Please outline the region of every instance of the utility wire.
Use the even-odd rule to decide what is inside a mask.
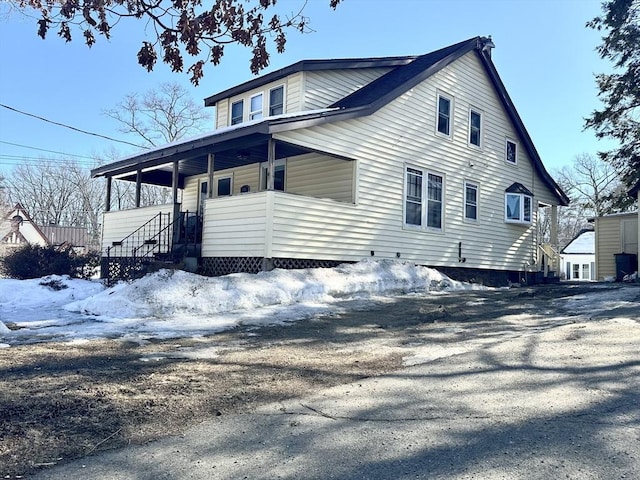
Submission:
[[[35,150],[41,151],[49,153],[57,154],[65,156],[69,156],[81,158],[89,159],[93,160],[93,157],[82,155],[72,154],[61,152],[44,149],[26,145],[9,142],[0,140],[0,143],[20,147]],[[4,156],[1,153],[0,156]]]
[[[102,138],[112,141],[130,145],[139,148],[147,148],[142,146],[126,141],[116,139],[103,135],[79,129],[78,128],[61,123],[53,121],[43,117],[37,115],[22,111],[12,107],[0,103],[0,107],[28,116],[38,119],[42,121],[66,128],[85,134]]]

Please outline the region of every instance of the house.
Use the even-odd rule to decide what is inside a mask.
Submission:
[[[45,246],[48,245],[48,239],[39,226],[35,224],[23,206],[17,203],[4,217],[0,225],[0,256],[4,256],[14,250],[28,244]]]
[[[26,245],[53,246],[59,248],[71,248],[77,253],[87,253],[87,229],[83,227],[73,227],[53,225],[41,226],[36,224],[22,205],[16,204],[5,216],[0,225],[0,256],[4,256],[11,251]]]
[[[631,212],[610,214],[594,218],[596,237],[595,241],[596,253],[596,274],[598,280],[604,280],[615,279],[619,281],[623,279],[624,275],[633,273],[638,270],[637,260],[639,231],[638,220],[639,212]]]
[[[581,281],[596,280],[595,265],[595,231],[591,229],[583,229],[560,252],[561,260],[561,270],[566,280]]]
[[[136,209],[106,212],[103,221],[103,276],[122,277],[143,269],[154,258],[172,258],[185,267],[210,275],[288,268],[328,266],[365,259],[400,259],[438,268],[454,277],[498,283],[529,280],[545,275],[552,277],[559,267],[559,256],[551,245],[542,245],[537,232],[538,210],[547,207],[557,225],[557,207],[569,201],[545,168],[491,60],[492,39],[477,37],[423,55],[379,58],[304,60],[205,98],[205,106],[215,107],[215,129],[210,133],[149,150],[92,170],[92,176],[107,178],[107,211],[110,207],[112,179],[136,182]],[[172,187],[172,203],[163,206],[139,207],[142,183]]]

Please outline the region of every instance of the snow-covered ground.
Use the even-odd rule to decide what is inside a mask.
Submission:
[[[278,270],[256,274],[236,274],[214,278],[204,277],[181,271],[163,270],[131,283],[121,283],[107,289],[99,282],[52,276],[33,280],[0,279],[0,347],[46,341],[78,341],[100,338],[118,338],[136,341],[206,335],[244,325],[275,325],[341,311],[348,299],[354,307],[385,295],[441,293],[454,290],[483,288],[477,285],[456,282],[435,270],[402,262],[384,261],[363,261],[334,268],[295,270]]]
[[[243,325],[255,326],[274,325],[339,313],[349,308],[362,308],[387,296],[444,294],[457,290],[485,288],[479,285],[456,282],[436,270],[398,261],[379,261],[368,260],[334,268],[295,270],[277,270],[255,274],[235,274],[215,278],[205,277],[181,271],[163,270],[130,283],[123,282],[107,289],[98,281],[88,281],[55,276],[31,280],[16,280],[0,278],[0,349],[14,345],[50,341],[74,342],[103,338],[115,338],[138,342],[156,339],[205,336]],[[575,314],[591,315],[637,304],[637,289],[612,289],[603,284],[586,295],[577,295],[553,302],[554,315]],[[636,322],[640,314],[631,319],[621,317],[620,322]]]

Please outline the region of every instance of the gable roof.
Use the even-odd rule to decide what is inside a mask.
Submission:
[[[561,254],[595,254],[595,231],[592,229],[583,229],[562,249]]]
[[[222,91],[204,99],[205,107],[213,106],[220,100],[241,94],[248,91],[262,86],[293,74],[306,71],[314,71],[329,70],[395,67],[408,64],[418,57],[414,56],[395,56],[393,57],[379,57],[344,59],[331,59],[303,60],[275,71],[259,77]]]
[[[193,158],[196,152],[204,152],[206,148],[223,150],[223,142],[233,142],[240,138],[253,138],[256,143],[264,143],[266,136],[277,132],[309,127],[331,122],[370,115],[385,105],[469,52],[475,51],[480,60],[536,171],[557,198],[560,205],[568,205],[570,200],[546,170],[538,153],[497,72],[485,47],[492,39],[478,36],[418,57],[396,57],[332,60],[303,61],[224,91],[205,99],[205,105],[212,105],[221,99],[252,89],[299,71],[341,68],[362,68],[390,66],[395,68],[349,95],[336,102],[327,109],[265,118],[260,121],[236,125],[195,139],[176,143],[134,156],[122,161],[92,170],[92,176],[106,176],[119,174],[125,169],[135,165],[144,168],[162,165],[173,159]],[[233,166],[229,160],[222,165]]]
[[[13,208],[8,211],[4,218],[4,222],[10,222],[13,217],[17,216],[21,216],[23,220],[23,224],[25,224],[34,231],[37,236],[41,237],[41,238],[46,244],[50,243],[47,237],[37,224],[35,224],[26,210],[19,202]],[[9,234],[6,234],[0,241],[3,242],[7,239]],[[25,242],[26,240],[21,232],[19,232]]]

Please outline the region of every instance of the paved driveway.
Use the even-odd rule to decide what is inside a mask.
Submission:
[[[640,479],[640,285],[582,287],[558,300],[551,290],[525,290],[508,293],[514,306],[531,303],[528,313],[509,314],[508,304],[492,319],[490,310],[482,318],[474,317],[479,296],[465,293],[442,297],[442,304],[431,302],[421,311],[432,326],[405,339],[398,349],[406,348],[406,367],[393,373],[327,389],[312,395],[262,406],[250,414],[223,416],[195,427],[183,435],[148,444],[103,453],[41,473],[37,479],[322,479]],[[457,307],[457,320],[446,313]],[[384,315],[392,315],[391,305]]]

